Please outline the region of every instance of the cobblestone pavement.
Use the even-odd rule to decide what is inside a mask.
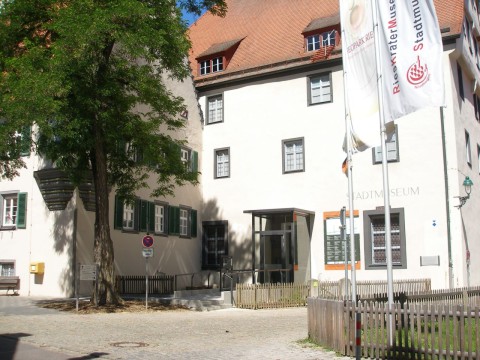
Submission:
[[[144,313],[84,314],[67,313],[35,307],[34,302],[40,299],[15,296],[0,296],[0,336],[8,336],[18,338],[20,342],[68,355],[72,359],[91,359],[95,358],[112,359],[249,359],[315,359],[319,360],[350,359],[346,357],[338,357],[334,353],[302,345],[299,341],[307,338],[307,308],[260,310],[228,309],[204,312],[188,311],[171,311]]]

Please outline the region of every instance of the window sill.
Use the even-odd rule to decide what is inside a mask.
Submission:
[[[221,121],[209,122],[207,120],[206,125],[211,125],[224,123],[224,122],[222,119]]]
[[[308,103],[308,106],[314,106],[319,105],[332,103],[332,100],[327,100],[329,101],[324,101],[312,103]]]
[[[138,234],[139,232],[138,230],[132,229],[121,229],[122,233]]]
[[[303,169],[299,170],[284,171],[283,174],[301,173],[306,171]]]
[[[0,231],[9,231],[18,229],[15,227],[17,226],[2,226],[1,228],[0,226]]]
[[[157,236],[164,237],[168,237],[168,234],[166,233],[160,233],[154,232],[154,235]]]

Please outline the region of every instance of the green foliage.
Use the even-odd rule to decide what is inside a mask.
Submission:
[[[189,74],[187,58],[190,45],[186,24],[181,18],[181,7],[199,14],[205,6],[214,6],[212,12],[222,14],[226,7],[223,0],[81,0],[2,0],[0,4],[0,177],[14,178],[25,164],[21,153],[30,148],[53,162],[57,168],[62,169],[78,184],[87,173],[92,172],[96,190],[96,203],[94,261],[100,263],[98,296],[98,304],[117,303],[121,300],[115,290],[113,243],[109,231],[108,189],[115,187],[117,194],[128,202],[133,202],[135,190],[146,186],[149,174],[155,175],[156,184],[152,191],[155,197],[173,193],[174,187],[188,183],[196,184],[198,173],[183,165],[179,150],[184,141],[170,135],[181,128],[186,125],[179,115],[184,109],[183,99],[171,93],[167,84],[170,79],[180,81]],[[24,128],[36,130],[32,137],[19,136]]]
[[[164,83],[167,78],[181,80],[189,74],[187,55],[190,45],[186,32],[186,25],[181,18],[181,8],[198,13],[209,7],[213,13],[224,14],[226,6],[223,0],[68,0],[3,1],[3,8],[0,13],[0,119],[6,119],[0,129],[0,175],[12,178],[24,164],[16,148],[18,129],[35,124],[38,130],[33,146],[40,153],[68,172],[74,181],[80,181],[85,171],[92,168],[96,162],[95,148],[101,145],[101,152],[107,157],[108,182],[110,186],[117,186],[121,195],[130,199],[136,189],[146,186],[147,169],[157,174],[157,186],[152,190],[155,195],[172,194],[174,186],[188,182],[196,183],[197,174],[186,170],[174,150],[182,141],[173,140],[166,130],[179,130],[186,124],[178,116],[184,107],[183,99],[172,94]],[[125,151],[125,143],[143,155],[141,161],[133,161],[133,156]],[[95,134],[100,134],[101,144],[95,142]]]

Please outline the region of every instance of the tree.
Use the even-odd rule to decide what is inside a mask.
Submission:
[[[197,184],[197,175],[183,165],[177,151],[182,142],[171,137],[168,131],[174,131],[185,126],[179,115],[184,108],[183,99],[171,93],[162,80],[165,74],[180,81],[190,73],[186,55],[190,47],[186,25],[181,18],[181,8],[198,14],[206,8],[221,16],[227,9],[223,0],[5,0],[0,4],[0,120],[0,175],[11,179],[18,174],[18,169],[25,165],[19,156],[21,149],[25,149],[25,138],[20,131],[33,125],[38,132],[26,146],[52,161],[56,167],[64,170],[77,185],[89,172],[94,177],[96,210],[95,219],[94,261],[100,264],[98,301],[99,305],[117,303],[121,301],[114,287],[114,254],[109,225],[109,189],[114,188],[125,201],[131,202],[137,189],[147,186],[147,178],[153,174],[156,179],[156,186],[152,191],[153,196],[172,194],[175,187],[188,183]]]

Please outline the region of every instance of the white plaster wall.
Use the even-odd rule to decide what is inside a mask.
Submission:
[[[333,103],[307,107],[307,74],[278,77],[272,81],[259,81],[201,94],[200,103],[205,112],[207,96],[224,92],[224,123],[205,125],[204,138],[203,188],[205,201],[216,209],[210,213],[204,213],[204,220],[229,220],[231,233],[230,250],[241,249],[251,242],[251,216],[243,210],[283,208],[295,207],[315,211],[316,216],[312,239],[312,277],[324,280],[335,280],[344,277],[344,271],[324,270],[324,245],[323,212],[339,211],[342,206],[348,206],[348,194],[347,179],[341,171],[341,164],[345,156],[342,149],[344,130],[343,82],[341,67],[332,68]],[[448,252],[446,208],[440,121],[440,111],[437,107],[421,110],[398,121],[398,131],[400,162],[389,164],[390,203],[392,208],[404,208],[407,244],[407,269],[394,270],[394,279],[430,277],[434,288],[448,287]],[[371,149],[354,156],[353,174],[354,188],[354,209],[360,211],[362,265],[357,274],[358,280],[371,280],[386,279],[386,270],[365,270],[363,248],[363,212],[384,206],[381,164],[373,165]],[[305,149],[305,173],[282,174],[282,139],[304,137]],[[231,162],[231,177],[222,179],[214,179],[214,149],[230,146]],[[446,112],[449,157],[456,158],[456,145],[452,149],[454,113]],[[440,266],[420,267],[420,256],[433,256],[440,255]],[[450,74],[447,51],[444,56],[447,75]],[[451,107],[452,90],[447,88],[448,103]],[[246,250],[245,259],[248,266],[252,253]],[[450,197],[458,195],[458,188],[451,190]],[[453,228],[453,237],[458,237],[458,228]]]
[[[72,250],[73,216],[74,201],[69,203],[65,211],[50,212],[46,206],[33,175],[33,171],[38,170],[41,163],[36,156],[24,157],[28,169],[22,169],[19,176],[12,181],[4,180],[0,182],[0,191],[8,191],[15,190],[28,193],[27,202],[26,229],[17,229],[9,231],[0,231],[0,259],[15,260],[16,275],[20,277],[20,295],[45,296],[66,296],[72,294],[72,275],[71,268]],[[30,262],[45,262],[45,271],[43,275],[30,274]]]

